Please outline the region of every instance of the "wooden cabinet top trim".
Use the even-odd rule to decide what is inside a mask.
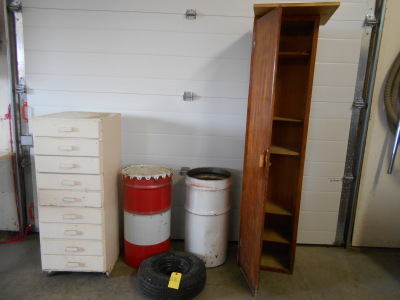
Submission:
[[[255,16],[261,16],[278,7],[281,7],[283,16],[290,16],[294,15],[301,16],[316,15],[320,16],[320,25],[325,25],[340,5],[340,2],[321,2],[319,3],[280,3],[258,4],[254,4],[254,10]]]

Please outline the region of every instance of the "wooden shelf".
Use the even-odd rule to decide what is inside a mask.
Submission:
[[[293,213],[292,213],[288,210],[280,205],[276,203],[271,201],[267,201],[265,205],[265,212],[268,213],[282,215],[293,216]]]
[[[277,146],[276,145],[272,145],[270,151],[271,149],[271,154],[285,155],[294,156],[299,156],[300,154],[299,152],[294,150],[290,148]]]
[[[14,153],[6,152],[0,152],[0,159],[3,159],[11,156],[15,154]]]
[[[300,57],[309,57],[310,55],[310,53],[308,52],[279,52],[279,57],[293,58]]]
[[[289,267],[288,269],[289,263],[289,258],[282,255],[269,253],[262,253],[261,260],[261,269],[266,270],[272,270],[284,273],[289,273]]]
[[[290,118],[280,117],[273,117],[273,120],[276,121],[289,122],[300,123],[304,122],[302,120]]]
[[[286,244],[290,244],[290,240],[283,234],[276,230],[277,229],[266,227],[268,228],[264,228],[263,237],[263,241],[274,242]]]

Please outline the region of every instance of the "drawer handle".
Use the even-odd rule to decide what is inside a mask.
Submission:
[[[74,147],[70,145],[62,145],[58,147],[59,150],[68,151],[73,151],[74,149]]]
[[[81,267],[85,266],[85,264],[81,262],[67,262],[66,265],[68,267]]]
[[[77,230],[65,230],[64,233],[64,235],[72,236],[76,236],[80,234],[79,233]]]
[[[60,183],[63,185],[68,186],[72,186],[79,185],[79,182],[70,180],[64,180]]]
[[[65,252],[78,252],[83,250],[82,248],[78,247],[65,247]]]
[[[78,198],[69,197],[65,197],[61,200],[63,200],[63,202],[73,203],[74,202],[78,202],[81,200]]]
[[[60,166],[60,168],[69,169],[75,168],[76,166],[75,164],[71,163],[61,163]]]
[[[59,127],[58,130],[60,132],[71,132],[73,131],[73,127]]]
[[[82,216],[75,214],[64,214],[63,217],[63,219],[75,220],[80,218]]]

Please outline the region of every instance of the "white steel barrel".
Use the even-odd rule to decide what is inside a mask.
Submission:
[[[214,267],[223,264],[226,260],[228,239],[229,217],[230,203],[229,194],[232,181],[230,172],[217,168],[196,168],[188,171],[186,179],[185,226],[185,251],[195,254],[202,259],[207,267]]]
[[[142,261],[148,257],[160,253],[169,251],[170,245],[171,195],[172,170],[161,166],[135,165],[123,169],[124,209],[124,236],[125,262],[129,265],[137,269]]]

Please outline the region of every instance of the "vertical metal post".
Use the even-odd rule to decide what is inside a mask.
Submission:
[[[13,98],[11,102],[11,111],[12,127],[15,157],[15,169],[17,180],[18,205],[20,220],[20,235],[23,236],[27,225],[27,207],[26,203],[27,195],[26,191],[27,185],[32,192],[32,183],[30,164],[30,148],[21,144],[21,136],[29,132],[28,125],[22,121],[22,109],[26,101],[25,68],[24,43],[23,38],[22,9],[20,0],[8,1],[8,8],[9,12],[7,18],[6,30],[8,35],[10,59],[9,64],[10,74],[12,74],[11,83],[13,90]]]
[[[365,30],[362,43],[357,79],[350,129],[343,182],[336,238],[336,244],[350,247],[352,238],[355,214],[364,153],[373,93],[381,39],[387,0],[377,0],[375,4],[370,6],[371,8],[365,19]],[[378,19],[374,16],[379,14]]]

